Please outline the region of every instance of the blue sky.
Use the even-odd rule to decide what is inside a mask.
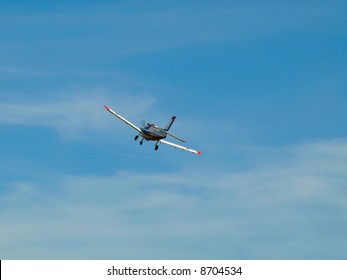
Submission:
[[[341,1],[184,1],[29,1],[0,1],[0,259],[346,259],[347,245],[347,52],[347,2]],[[171,132],[188,140],[187,145],[203,152],[198,156],[163,145],[155,152],[153,143],[146,142],[142,147],[132,139],[137,133],[103,109],[104,103],[139,126],[143,119],[164,126],[172,115],[178,115]]]

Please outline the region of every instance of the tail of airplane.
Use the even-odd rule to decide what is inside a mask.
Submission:
[[[176,118],[176,116],[172,116],[172,117],[169,122],[163,130],[165,131],[166,135],[170,135],[170,136],[179,140],[180,141],[184,142],[186,141],[182,139],[168,132],[168,131],[172,125]]]
[[[176,116],[172,116],[172,117],[169,122],[164,129],[166,131],[168,131],[172,125],[176,118]]]

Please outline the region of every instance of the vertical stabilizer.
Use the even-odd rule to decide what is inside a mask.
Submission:
[[[169,122],[164,129],[166,131],[168,131],[172,125],[176,118],[176,116],[172,116],[172,117]]]

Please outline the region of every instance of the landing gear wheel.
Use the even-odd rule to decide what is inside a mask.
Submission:
[[[155,150],[158,150],[159,146],[157,145],[155,145]]]
[[[141,146],[143,144],[143,140],[141,140],[140,143]]]
[[[136,135],[134,139],[136,141],[138,139],[139,135]]]

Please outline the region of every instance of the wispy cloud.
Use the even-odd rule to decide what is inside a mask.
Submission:
[[[73,93],[71,97],[66,97],[59,99],[37,102],[33,103],[29,101],[25,102],[7,103],[0,104],[0,123],[34,126],[40,126],[58,130],[65,138],[77,138],[88,132],[103,131],[111,127],[111,123],[105,118],[106,114],[103,105],[109,102],[109,106],[113,106],[125,113],[130,117],[135,117],[148,110],[154,104],[155,99],[147,95],[143,95],[133,96],[120,94],[118,95],[112,94],[108,97],[106,93],[84,95]]]
[[[275,156],[273,165],[266,159],[247,171],[220,171],[211,165],[203,170],[195,170],[191,164],[175,172],[160,173],[118,172],[111,176],[61,177],[55,185],[46,185],[17,182],[7,186],[7,191],[1,195],[2,228],[0,246],[3,258],[131,258],[181,258],[183,253],[185,258],[270,258],[281,259],[285,258],[336,259],[346,257],[347,245],[345,241],[346,225],[347,197],[345,192],[347,179],[347,141],[341,140],[332,142],[310,143],[290,148],[286,156],[279,161]],[[194,246],[207,246],[207,242],[215,244],[216,250],[198,251]],[[62,253],[59,249],[60,243],[71,244]],[[318,246],[324,240],[329,246]],[[22,244],[15,251],[13,244]]]
[[[24,75],[34,75],[38,74],[37,72],[21,70],[22,69],[10,68],[6,68],[2,67],[2,69],[0,66],[0,72],[3,73],[13,74]]]
[[[49,49],[57,45],[64,50],[67,46],[71,52],[77,47],[81,53],[81,45],[90,45],[90,50],[94,52],[95,46],[101,51],[107,52],[110,57],[114,56],[133,55],[164,50],[189,45],[205,43],[214,43],[224,41],[231,42],[249,40],[255,40],[283,32],[301,29],[310,30],[311,26],[318,24],[324,19],[343,18],[344,14],[339,3],[320,4],[300,3],[290,3],[283,1],[272,3],[250,3],[238,5],[227,2],[208,4],[198,4],[185,1],[168,7],[157,4],[153,2],[129,1],[131,2],[104,5],[90,4],[75,9],[61,4],[60,9],[51,11],[49,9],[43,13],[34,12],[9,18],[3,17],[4,21],[12,26],[21,25],[24,34],[27,27],[34,31],[36,42]],[[44,37],[36,34],[45,34],[49,29],[50,37],[49,43]],[[70,29],[68,33],[64,34],[60,31],[62,27]],[[90,30],[94,30],[94,36],[90,37]],[[53,39],[51,34],[56,34]],[[61,40],[63,35],[66,40]],[[94,56],[89,54],[88,58]]]
[[[234,42],[250,40],[256,40],[278,34],[292,31],[309,32],[323,21],[325,22],[337,18],[343,18],[344,14],[341,10],[341,5],[332,3],[324,4],[297,3],[293,4],[285,1],[261,3],[256,2],[237,5],[225,2],[220,5],[218,3],[197,5],[188,1],[173,7],[158,7],[138,2],[138,9],[134,9],[133,3],[130,5],[126,3],[108,11],[110,15],[96,20],[102,27],[106,23],[114,27],[110,32],[116,37],[120,38],[115,46],[114,50],[117,55],[129,55],[204,43],[229,42]],[[123,37],[123,34],[133,34],[129,37]],[[121,30],[116,26],[122,26]]]

